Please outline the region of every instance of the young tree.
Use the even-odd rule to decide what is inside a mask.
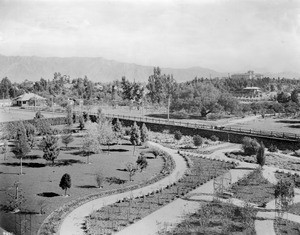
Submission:
[[[6,140],[4,140],[4,142],[1,148],[1,152],[4,156],[4,160],[7,160],[7,154],[9,151],[8,141]]]
[[[126,169],[129,174],[129,180],[132,181],[133,181],[132,178],[132,176],[134,176],[137,170],[137,168],[135,164],[130,162],[129,161],[126,165]]]
[[[143,143],[147,141],[148,139],[148,130],[144,122],[141,129],[141,142]]]
[[[103,183],[105,178],[104,177],[102,172],[100,170],[95,176],[95,177],[97,184],[98,187],[101,188],[103,187]]]
[[[69,146],[67,145],[74,141],[74,136],[73,138],[72,133],[65,133],[67,134],[63,134],[61,137],[62,141],[62,143],[66,145],[66,148]]]
[[[104,113],[103,112],[101,108],[99,107],[97,111],[97,118],[96,122],[99,123],[103,122],[105,119]]]
[[[260,146],[257,152],[256,159],[257,157],[257,164],[259,164],[262,168],[265,164],[265,159],[266,161],[265,152],[265,147],[263,143],[261,142]]]
[[[97,130],[98,124],[94,123],[91,123],[89,120],[86,124],[87,135],[83,138],[82,149],[87,158],[87,164],[89,164],[89,158],[91,153],[94,152],[98,153],[101,149],[99,144],[97,140]]]
[[[113,129],[116,134],[117,139],[120,140],[123,136],[124,132],[123,127],[120,121],[119,120],[118,118],[113,126]]]
[[[114,130],[113,132],[113,127],[111,123],[112,122],[104,121],[105,122],[101,125],[102,124],[97,124],[102,126],[100,127],[101,131],[101,136],[98,136],[102,139],[100,143],[108,146],[108,154],[110,154],[110,145],[114,143],[116,140],[116,136]]]
[[[141,140],[140,135],[141,137],[140,129],[136,123],[135,121],[134,124],[131,128],[130,137],[131,144],[132,143],[134,145],[134,149],[133,154],[135,151],[135,146],[140,144]]]
[[[72,108],[69,104],[66,109],[67,113],[66,119],[68,127],[69,125],[70,127],[73,123],[73,119]]]
[[[54,136],[50,135],[45,136],[47,137],[43,137],[41,144],[42,150],[44,153],[43,158],[48,161],[52,161],[52,163],[53,165],[55,160],[58,156],[60,151],[60,149],[58,145],[58,138]]]
[[[146,169],[148,165],[148,163],[146,157],[142,154],[141,153],[138,157],[137,161],[136,162],[137,166],[139,167],[141,172],[144,170],[142,169]]]
[[[36,130],[35,126],[30,123],[24,123],[25,131],[26,129],[26,134],[28,142],[29,145],[31,149],[34,147],[36,142],[35,141],[35,136]]]
[[[16,138],[15,144],[12,150],[13,153],[15,154],[16,158],[20,159],[20,172],[21,176],[23,174],[22,169],[22,161],[25,156],[30,152],[30,148],[26,135],[26,131],[24,125],[21,125],[19,130],[18,131]]]
[[[70,175],[66,173],[66,174],[63,175],[60,182],[59,187],[63,188],[61,189],[65,191],[65,196],[67,196],[66,191],[67,193],[67,189],[71,187],[71,179]]]
[[[77,126],[81,129],[79,130],[83,130],[85,126],[85,123],[83,115],[80,115],[79,118],[79,126]]]

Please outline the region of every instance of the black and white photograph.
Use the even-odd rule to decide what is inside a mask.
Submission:
[[[0,0],[0,235],[254,235],[300,235],[300,0]]]

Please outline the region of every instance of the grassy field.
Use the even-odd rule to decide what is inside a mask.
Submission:
[[[130,182],[128,174],[124,169],[127,162],[135,162],[138,156],[133,156],[133,147],[129,142],[125,141],[119,145],[111,146],[110,154],[107,153],[107,148],[103,147],[103,152],[99,154],[94,154],[90,156],[90,160],[91,164],[86,164],[86,158],[80,154],[81,138],[77,136],[72,144],[66,150],[63,146],[59,156],[54,165],[49,164],[42,158],[43,152],[34,148],[27,156],[31,159],[24,160],[23,167],[23,172],[26,174],[21,176],[18,174],[20,170],[19,160],[14,158],[12,153],[9,154],[8,160],[3,160],[3,156],[1,156],[0,165],[0,172],[1,176],[0,181],[0,204],[4,205],[7,204],[9,197],[6,192],[14,194],[15,192],[14,182],[19,181],[19,187],[24,192],[20,193],[26,198],[26,202],[21,206],[22,210],[27,209],[32,215],[32,234],[36,233],[43,220],[54,210],[66,203],[72,200],[88,195],[111,189],[120,188],[130,185],[149,180],[160,172],[164,161],[160,158],[154,159],[152,154],[148,153],[148,167],[142,172],[138,172],[133,178],[134,182]],[[16,215],[2,210],[0,213],[0,227],[12,232],[16,231],[15,225]],[[59,186],[60,179],[64,173],[70,174],[72,182],[71,189],[68,191],[69,197],[63,197],[64,193]],[[95,174],[100,171],[108,179],[104,184],[102,189],[98,188],[95,179]],[[46,214],[38,215],[41,205],[45,205]],[[141,146],[136,148],[136,155],[142,151],[148,151]],[[126,182],[119,185],[120,180]]]
[[[7,108],[3,109],[4,108],[0,109],[0,122],[17,121],[22,120],[26,120],[33,119],[34,117],[36,112],[28,110],[17,108]],[[46,112],[42,112],[43,116],[47,118],[54,117],[58,117],[65,116],[64,114],[54,113],[54,114]]]

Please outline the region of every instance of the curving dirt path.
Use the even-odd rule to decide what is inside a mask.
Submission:
[[[185,160],[178,154],[176,150],[172,150],[164,147],[160,145],[149,141],[149,145],[155,147],[159,148],[166,152],[170,154],[175,162],[175,168],[172,173],[163,179],[153,184],[146,186],[142,188],[127,192],[119,194],[112,195],[105,197],[96,199],[82,205],[77,208],[67,215],[60,226],[58,234],[63,235],[77,235],[84,234],[82,227],[85,221],[85,217],[89,215],[94,211],[99,209],[104,206],[115,203],[117,201],[126,197],[137,196],[141,196],[148,193],[155,191],[175,182],[183,176],[187,168]]]

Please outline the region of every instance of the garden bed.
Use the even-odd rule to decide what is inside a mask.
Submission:
[[[273,166],[278,168],[290,170],[299,171],[300,174],[300,158],[299,160],[297,159],[294,160],[290,158],[286,157],[279,156],[275,154],[271,153],[267,153],[266,156],[266,160],[265,165]],[[226,153],[226,156],[233,159],[250,163],[256,163],[256,156],[254,155],[250,156],[246,155],[241,151],[239,152],[234,152]]]
[[[111,205],[106,206],[94,212],[86,218],[86,222],[85,225],[87,234],[97,234],[101,233],[108,234],[118,231],[140,219],[169,203],[177,198],[184,196],[189,192],[197,187],[218,176],[225,173],[230,168],[234,167],[234,164],[209,160],[192,156],[185,157],[187,162],[191,161],[189,172],[177,182],[170,185],[164,188],[140,197],[132,198],[125,198]]]
[[[274,223],[275,234],[276,233],[278,235],[286,234],[291,235],[299,235],[300,233],[300,223],[297,223],[283,219],[277,219]]]
[[[247,206],[241,208],[230,204],[221,203],[217,201],[214,201],[209,203],[205,203],[198,211],[189,215],[185,217],[184,221],[178,224],[169,231],[168,225],[160,231],[160,234],[165,234],[169,235],[174,234],[251,234],[255,233],[254,221],[256,210],[251,207]]]
[[[237,182],[233,184],[230,190],[233,194],[233,197],[242,200],[246,202],[253,203],[260,205],[263,205],[274,199],[274,185],[272,184],[266,179],[262,176],[262,171],[258,168],[248,175]]]

